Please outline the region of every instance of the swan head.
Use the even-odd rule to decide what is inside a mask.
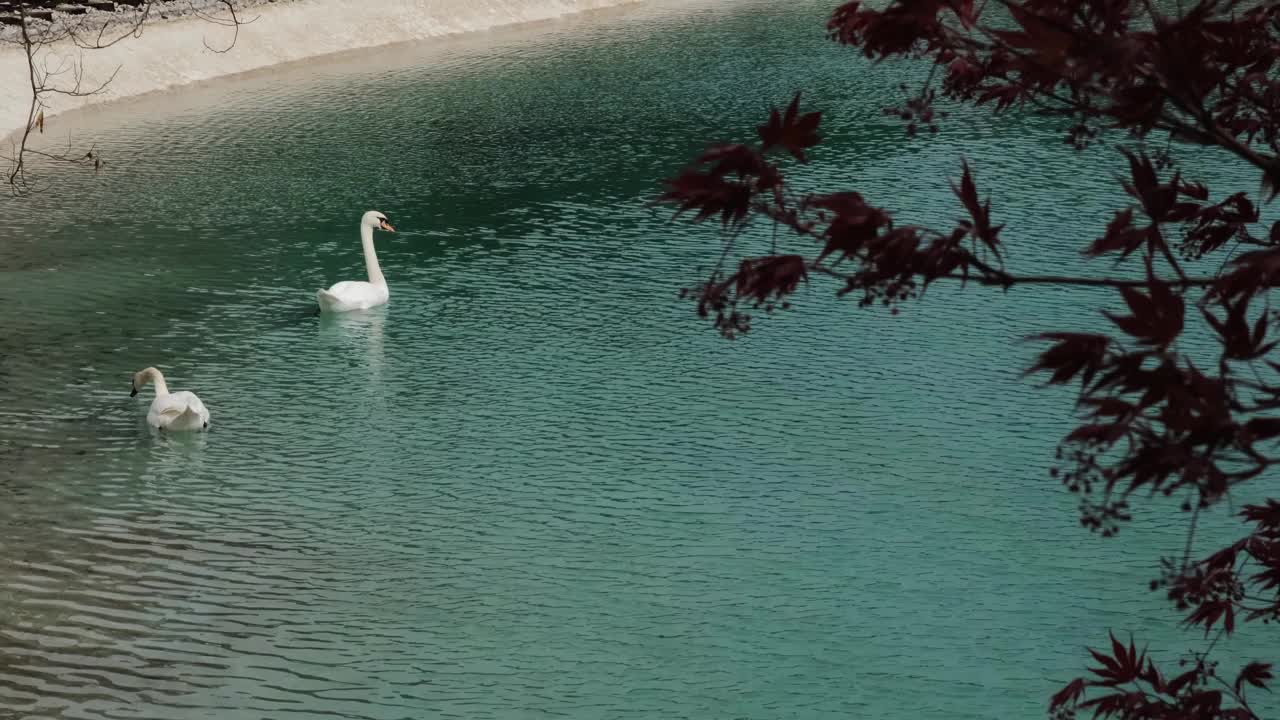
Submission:
[[[394,228],[389,222],[385,214],[375,210],[371,210],[364,214],[361,221],[362,225],[381,230],[391,232],[395,232]]]
[[[143,387],[153,380],[154,374],[158,372],[154,367],[149,367],[135,373],[132,378],[131,385],[131,390],[130,397],[134,397],[138,394],[139,388]]]

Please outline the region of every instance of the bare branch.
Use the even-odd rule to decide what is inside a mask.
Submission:
[[[237,15],[234,3],[230,0],[218,0],[227,8],[230,15],[229,21],[205,15],[197,10],[195,14],[211,23],[234,28],[233,37],[227,47],[220,50],[209,45],[206,39],[202,38],[202,42],[205,48],[216,53],[223,54],[230,51],[235,45],[238,39],[239,26],[256,21],[257,17],[252,20],[242,22]]]
[[[95,147],[78,151],[69,144],[65,150],[57,152],[32,148],[34,136],[45,132],[46,115],[53,110],[47,99],[55,96],[70,97],[86,97],[104,93],[124,67],[119,65],[102,81],[86,86],[85,57],[74,58],[64,55],[53,56],[52,49],[58,45],[89,51],[109,48],[127,39],[140,37],[145,27],[154,18],[155,0],[147,0],[123,23],[115,13],[89,13],[82,17],[59,17],[38,27],[32,12],[35,6],[25,1],[17,6],[20,20],[18,37],[14,42],[21,46],[26,59],[30,96],[27,121],[6,155],[0,153],[0,158],[10,163],[6,178],[12,195],[21,196],[37,191],[29,176],[30,158],[38,158],[50,162],[92,167],[97,172],[104,164]],[[238,38],[239,27],[247,22],[240,17],[234,0],[217,0],[229,12],[229,18],[207,16],[192,5],[191,10],[200,18],[217,25],[234,28],[235,34],[227,48],[218,49],[203,43],[212,52],[225,53],[233,48]]]

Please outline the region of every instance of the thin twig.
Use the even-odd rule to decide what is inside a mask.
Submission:
[[[78,20],[63,18],[39,30],[32,24],[29,2],[19,2],[19,38],[15,41],[21,45],[26,60],[29,89],[28,117],[8,156],[0,154],[0,158],[10,162],[6,180],[13,195],[22,196],[38,191],[28,178],[29,158],[38,157],[50,161],[101,168],[103,163],[95,148],[75,152],[69,144],[65,152],[53,152],[31,148],[35,132],[44,133],[47,112],[52,110],[47,99],[53,96],[85,97],[104,93],[123,69],[118,65],[106,79],[90,88],[85,88],[84,60],[52,55],[46,51],[58,43],[69,42],[72,47],[87,50],[105,49],[129,38],[140,37],[145,26],[153,16],[153,0],[148,0],[136,11],[136,15],[121,26],[114,14],[90,16]],[[250,22],[239,18],[234,0],[219,0],[230,12],[230,19],[204,18],[215,24],[236,28],[230,46],[220,50],[204,45],[213,52],[225,53],[235,45],[240,25]]]

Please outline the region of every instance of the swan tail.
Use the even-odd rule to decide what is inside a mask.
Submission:
[[[318,306],[321,311],[329,311],[341,304],[341,299],[324,289],[319,289],[316,294]]]
[[[184,425],[194,429],[198,428],[207,429],[210,424],[205,413],[197,410],[192,407],[188,407],[179,417],[179,422]]]
[[[159,411],[160,426],[175,429],[183,429],[207,427],[207,423],[199,409],[189,404],[182,406],[171,406]]]

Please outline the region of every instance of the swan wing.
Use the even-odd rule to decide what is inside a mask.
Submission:
[[[209,421],[209,412],[202,402],[195,394],[188,391],[180,391],[155,399],[148,415],[149,422],[154,426],[173,430],[199,429],[206,427]]]
[[[385,286],[362,281],[343,281],[335,284],[326,290],[322,289],[317,292],[317,301],[322,310],[335,311],[342,311],[369,308],[386,302],[388,298],[388,292]]]
[[[175,395],[182,396],[182,400],[186,403],[186,413],[193,414],[200,419],[201,423],[205,425],[209,422],[210,414],[207,408],[198,396],[191,392],[187,391],[181,391]]]

